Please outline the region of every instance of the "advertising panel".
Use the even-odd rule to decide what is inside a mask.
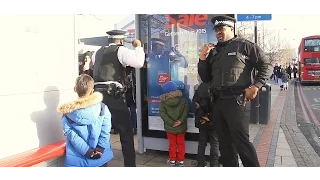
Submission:
[[[161,86],[169,81],[174,81],[178,85],[178,89],[182,91],[185,98],[190,105],[190,109],[188,121],[188,133],[198,133],[198,129],[195,128],[194,117],[194,111],[191,105],[191,101],[194,94],[194,89],[199,83],[198,78],[197,67],[199,55],[202,46],[207,43],[212,43],[216,44],[217,42],[211,21],[210,21],[214,14],[144,14],[139,16],[140,32],[140,38],[145,46],[146,46],[147,76],[146,80],[147,92],[145,100],[147,101],[148,121],[148,130],[164,131],[163,121],[159,114],[159,110],[160,96],[163,94]]]

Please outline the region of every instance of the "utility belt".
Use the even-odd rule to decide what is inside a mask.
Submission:
[[[116,82],[97,82],[96,84],[95,82],[94,89],[96,91],[101,92],[113,97],[117,98],[121,98],[125,99],[125,96],[126,88],[123,87],[120,83]]]
[[[248,88],[246,87],[225,88],[220,88],[210,87],[209,92],[211,98],[214,103],[217,99],[222,99],[235,98],[235,99],[240,95],[242,94],[243,96],[245,88]]]

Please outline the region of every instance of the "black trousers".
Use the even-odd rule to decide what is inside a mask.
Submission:
[[[198,149],[197,158],[198,164],[204,164],[205,160],[205,151],[208,141],[210,144],[210,161],[209,159],[210,165],[214,164],[218,164],[219,158],[219,144],[216,130],[212,129],[203,128],[199,128],[199,134]]]
[[[238,157],[238,153],[242,162],[245,167],[259,167],[260,165],[258,160],[256,151],[253,145],[249,139],[249,132],[250,110],[250,102],[243,106],[238,105],[235,98],[231,98],[223,99],[218,98],[215,104],[213,109],[214,117],[216,121],[216,129],[218,134],[220,151],[221,157],[221,162],[224,167],[239,167]]]
[[[103,103],[105,103],[108,107],[111,113],[112,117],[112,123],[114,127],[113,128],[119,132],[121,145],[122,147],[122,151],[124,159],[124,166],[127,167],[136,167],[136,154],[135,154],[133,134],[130,115],[127,105],[123,99],[121,98],[116,98],[107,94],[106,92],[101,92],[103,95]]]

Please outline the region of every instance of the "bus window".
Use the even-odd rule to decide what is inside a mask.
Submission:
[[[304,51],[307,52],[319,52],[320,50],[320,38],[317,38],[313,39],[305,39],[304,44],[305,44],[305,48]]]
[[[305,65],[319,65],[320,63],[320,58],[305,58]]]

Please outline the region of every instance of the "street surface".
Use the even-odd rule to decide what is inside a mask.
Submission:
[[[296,111],[298,127],[306,138],[317,154],[320,156],[320,100],[320,86],[316,84],[304,85],[300,85],[300,83],[296,82],[295,85],[295,93]]]

